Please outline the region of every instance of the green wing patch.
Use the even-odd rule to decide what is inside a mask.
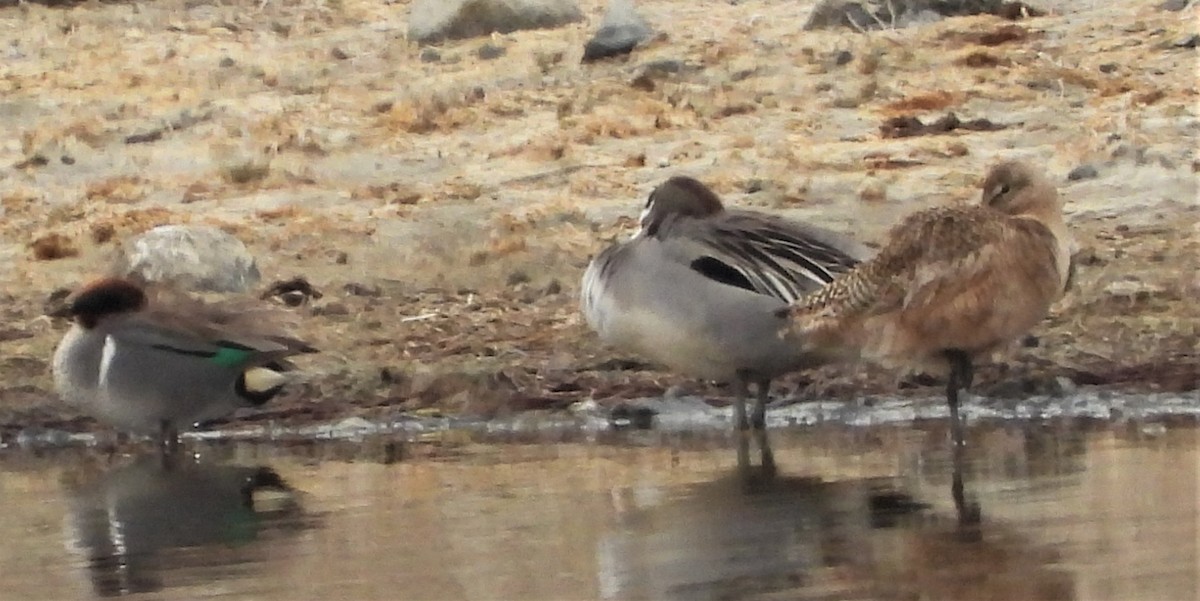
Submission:
[[[222,346],[214,352],[190,350],[160,344],[151,346],[156,349],[180,354],[205,358],[220,366],[227,367],[236,367],[244,363],[255,353],[254,349],[239,344],[226,341],[216,343]]]
[[[241,348],[234,348],[222,346],[218,351],[211,356],[210,360],[219,365],[226,367],[235,367],[244,363],[253,353],[253,351]]]

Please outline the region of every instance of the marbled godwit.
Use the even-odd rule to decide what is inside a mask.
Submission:
[[[890,231],[884,248],[874,257],[818,291],[798,301],[789,310],[792,322],[787,335],[799,334],[806,347],[830,349],[887,366],[948,373],[947,397],[956,444],[962,444],[958,391],[971,385],[973,360],[1003,348],[1045,318],[1051,304],[1061,297],[1069,280],[1073,243],[1063,218],[1061,201],[1054,187],[1031,166],[1011,160],[992,167],[983,182],[981,205],[933,208],[910,215]]]

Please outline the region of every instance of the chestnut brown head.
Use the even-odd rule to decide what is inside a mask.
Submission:
[[[137,311],[145,308],[148,300],[145,291],[138,285],[128,280],[119,278],[103,278],[89,283],[81,288],[69,298],[64,313],[75,320],[81,326],[88,329],[94,328],[100,321],[109,316]]]

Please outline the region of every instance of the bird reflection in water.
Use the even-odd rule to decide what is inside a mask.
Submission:
[[[761,481],[771,481],[777,476],[777,467],[769,443],[768,435],[765,428],[756,428],[751,430],[740,430],[735,435],[738,439],[737,456],[739,476],[747,486],[752,486]],[[759,450],[759,462],[755,466],[751,461],[751,438]]]
[[[961,451],[953,457],[950,485],[933,494],[953,497],[954,516],[948,516],[934,506],[946,506],[945,500],[926,504],[908,492],[905,478],[835,479],[786,475],[779,470],[765,433],[753,440],[740,439],[738,468],[723,476],[668,495],[638,487],[619,492],[616,523],[597,543],[597,581],[602,599],[838,598],[847,599],[915,598],[926,592],[930,598],[979,599],[989,598],[1072,599],[1077,595],[1071,574],[1052,565],[1053,552],[997,523],[984,522],[981,507],[965,478],[968,460]],[[1011,571],[995,575],[974,589],[968,584],[991,572],[999,561]],[[757,463],[751,460],[752,441],[758,446]]]
[[[156,456],[144,456],[129,463],[66,484],[70,507],[67,536],[68,546],[81,558],[97,596],[114,596],[153,591],[189,584],[189,571],[193,579],[209,581],[235,575],[234,567],[242,573],[256,560],[255,541],[271,536],[293,534],[304,527],[297,495],[272,468],[202,463],[183,456],[165,461]]]

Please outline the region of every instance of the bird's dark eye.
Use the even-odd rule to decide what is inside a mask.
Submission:
[[[1010,190],[1010,188],[1008,184],[1002,184],[998,190],[996,195],[1002,195],[1007,194]]]

